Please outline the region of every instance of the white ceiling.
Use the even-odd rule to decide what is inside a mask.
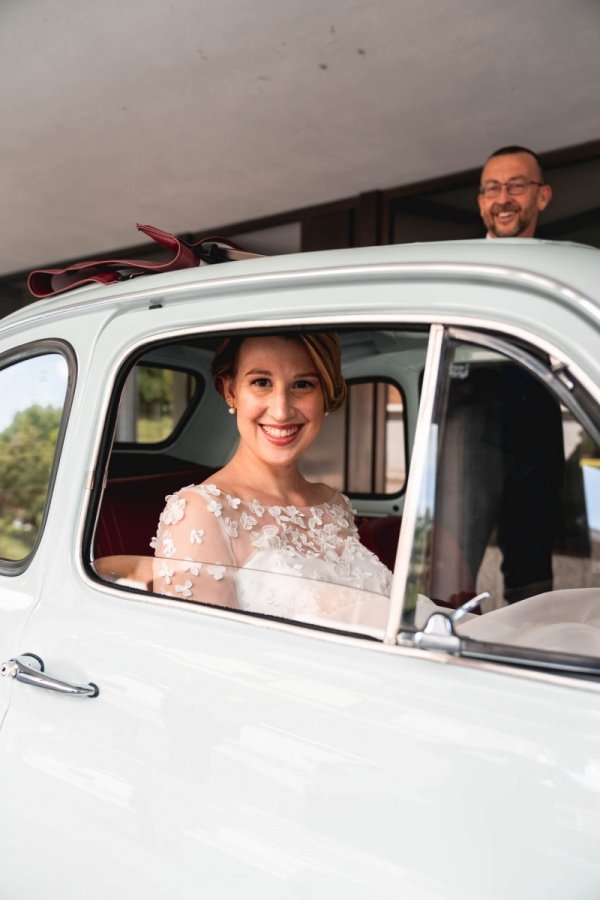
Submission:
[[[600,3],[596,0],[296,0],[155,0],[0,0],[0,195],[2,199],[0,274],[139,243],[136,221],[175,231],[199,231],[377,189],[383,189],[478,166],[490,151],[508,142],[529,145],[542,152],[597,139],[600,135]]]

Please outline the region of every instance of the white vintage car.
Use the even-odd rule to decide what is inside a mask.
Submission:
[[[32,305],[0,322],[0,896],[6,900],[211,897],[412,900],[598,898],[600,889],[600,250],[575,245],[505,240],[356,249],[231,263],[133,279],[108,288],[85,287]],[[210,380],[211,355],[222,336],[334,328],[340,337],[349,395],[345,408],[330,417],[305,462],[305,472],[350,496],[361,541],[394,571],[390,596],[325,584],[286,574],[254,571],[255,610],[211,604],[211,575],[201,603],[181,590],[159,593],[151,543],[167,494],[210,477],[235,448],[236,427]],[[298,598],[297,614],[281,618],[275,597]],[[332,600],[308,609],[302,598],[312,589]],[[173,570],[190,562],[172,558]]]

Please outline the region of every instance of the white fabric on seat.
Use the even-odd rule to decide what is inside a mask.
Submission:
[[[481,616],[475,616],[468,622],[459,621],[456,627],[457,633],[477,640],[498,642],[553,651],[574,653],[591,656],[600,656],[600,588],[582,588],[548,592],[527,598],[514,604],[490,612]]]

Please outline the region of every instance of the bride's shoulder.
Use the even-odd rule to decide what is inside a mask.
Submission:
[[[340,490],[324,483],[314,485],[316,495],[319,499],[312,505],[341,505],[349,508],[351,507],[349,499]]]
[[[341,514],[345,520],[352,524],[354,521],[355,511],[349,498],[343,493],[340,490],[331,488],[332,495],[325,505],[329,507],[333,512],[334,516],[338,516]]]
[[[240,509],[242,501],[236,491],[220,481],[208,480],[194,487],[194,490],[204,498],[208,505],[208,508],[218,516],[221,512],[231,515]]]
[[[222,511],[234,511],[239,507],[240,501],[230,494],[221,486],[210,480],[197,484],[190,484],[181,488],[167,499],[170,506],[178,506],[184,509],[205,510],[218,518]]]
[[[190,483],[179,488],[166,499],[172,503],[185,503],[201,498],[208,500],[219,497],[222,492],[216,485],[210,482],[204,482],[200,483]]]
[[[191,486],[192,489],[201,494],[207,496],[219,497],[224,493],[223,489],[216,483],[212,480],[207,480],[199,484]]]

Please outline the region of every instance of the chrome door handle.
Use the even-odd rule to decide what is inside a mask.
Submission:
[[[97,685],[90,683],[86,686],[73,685],[50,676],[44,673],[44,664],[41,658],[34,654],[24,653],[1,664],[0,669],[0,676],[11,677],[18,681],[53,691],[76,696],[85,696],[93,698],[99,695],[99,689]],[[29,665],[24,662],[25,657],[35,665]]]

